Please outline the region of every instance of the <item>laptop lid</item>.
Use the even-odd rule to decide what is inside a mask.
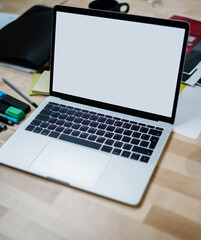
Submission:
[[[83,9],[60,6],[54,7],[51,70],[50,95],[77,102],[149,119],[171,123],[174,122],[185,53],[189,27],[187,23],[183,22],[124,14],[87,9]]]

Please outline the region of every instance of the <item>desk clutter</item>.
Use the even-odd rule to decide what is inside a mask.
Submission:
[[[39,70],[49,61],[50,57],[51,34],[52,28],[52,8],[37,5],[32,7],[19,17],[15,20],[3,27],[0,31],[0,62],[6,64],[10,64],[18,66],[35,70]]]

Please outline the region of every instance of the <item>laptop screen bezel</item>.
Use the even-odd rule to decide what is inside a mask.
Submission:
[[[183,68],[187,43],[189,28],[189,24],[185,22],[177,21],[168,19],[164,19],[148,17],[135,15],[126,14],[113,12],[87,9],[56,5],[53,10],[53,20],[52,37],[51,60],[50,83],[50,96],[54,96],[66,100],[79,103],[84,104],[95,107],[109,110],[126,114],[139,117],[157,121],[161,121],[173,124],[175,119],[177,105]],[[160,115],[128,108],[102,102],[92,100],[67,94],[60,93],[53,90],[53,82],[54,60],[55,40],[56,24],[56,20],[57,12],[66,12],[70,13],[86,15],[90,16],[108,18],[117,19],[126,21],[130,21],[146,23],[173,27],[177,28],[181,28],[185,30],[183,45],[181,56],[180,65],[178,74],[175,94],[171,117],[164,116]]]

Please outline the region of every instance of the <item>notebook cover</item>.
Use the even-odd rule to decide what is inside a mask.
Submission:
[[[17,19],[6,26],[0,30],[0,61],[6,63],[13,64],[38,70],[46,64],[50,59],[51,32],[52,30],[52,8],[36,5],[31,8],[23,14]]]

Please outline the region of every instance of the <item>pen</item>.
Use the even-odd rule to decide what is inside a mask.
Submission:
[[[36,108],[39,106],[25,95],[18,89],[12,84],[7,80],[4,78],[2,78],[3,81],[14,90],[25,99],[30,103]]]
[[[12,125],[14,123],[18,124],[19,122],[19,120],[9,116],[7,116],[4,114],[0,113],[0,120],[5,123]]]
[[[0,121],[0,129],[6,129],[7,127],[8,126],[4,123],[1,123]]]

